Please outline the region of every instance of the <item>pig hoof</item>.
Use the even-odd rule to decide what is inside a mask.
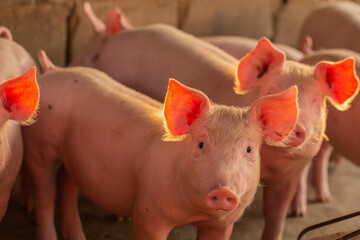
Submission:
[[[132,221],[132,217],[121,216],[117,215],[116,217],[116,221],[119,222],[128,222]]]

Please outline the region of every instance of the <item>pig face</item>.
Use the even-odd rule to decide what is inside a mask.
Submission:
[[[93,29],[94,34],[87,44],[83,51],[81,55],[70,64],[74,66],[79,65],[91,67],[95,67],[100,52],[102,47],[107,40],[117,33],[124,30],[131,29],[132,25],[125,15],[117,8],[113,8],[109,14],[107,18],[105,23],[98,18],[95,14],[89,2],[86,1],[83,8],[85,13],[89,19]]]
[[[246,56],[240,60],[238,68],[238,80],[234,89],[239,93],[255,88],[259,88],[261,96],[282,91],[292,85],[296,84],[299,88],[299,102],[300,114],[296,129],[296,138],[293,139],[293,145],[298,146],[306,141],[310,147],[315,142],[318,147],[324,133],[325,123],[325,99],[329,99],[332,104],[340,110],[344,110],[348,108],[350,103],[356,95],[358,91],[358,79],[354,70],[354,61],[351,57],[341,62],[334,63],[330,62],[320,62],[314,67],[291,61],[285,61],[285,54],[274,47],[267,38],[262,38],[254,49]]]
[[[237,107],[233,107],[211,104],[205,95],[201,92],[184,86],[171,79],[165,103],[164,114],[168,133],[163,139],[169,141],[182,140],[183,148],[186,152],[184,159],[179,159],[177,167],[179,179],[184,179],[185,188],[191,191],[190,195],[194,197],[197,206],[206,211],[216,211],[215,216],[221,217],[217,211],[223,211],[222,213],[236,209],[243,210],[252,200],[259,182],[260,160],[259,151],[263,140],[271,144],[280,145],[285,142],[288,135],[294,126],[297,118],[296,87],[291,88],[282,94],[267,96],[256,101],[251,108],[242,109]]]

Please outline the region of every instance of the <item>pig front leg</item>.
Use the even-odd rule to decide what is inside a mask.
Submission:
[[[289,206],[294,196],[297,186],[299,180],[299,176],[289,181],[278,184],[270,185],[265,184],[263,198],[263,208],[265,219],[265,226],[264,230],[262,234],[262,240],[281,240],[285,224],[285,220]]]
[[[55,156],[50,158],[41,156],[35,153],[33,154],[29,153],[25,154],[24,163],[27,164],[33,180],[35,193],[34,195],[35,199],[36,218],[37,222],[37,240],[56,240],[57,238],[56,231],[54,223],[54,213],[55,193],[54,178],[53,180],[54,162]]]
[[[78,195],[79,189],[77,185],[73,181],[69,175],[63,164],[58,173],[57,177],[59,190],[60,204],[61,214],[62,230],[63,238],[71,240],[85,240],[86,238],[83,232],[81,220],[79,215],[78,206]]]
[[[197,236],[197,240],[229,240],[233,229],[233,223],[226,226],[220,227],[208,225],[206,222],[202,222],[198,223],[194,223],[195,227],[196,225],[198,229]]]
[[[8,205],[8,201],[10,197],[11,188],[7,187],[3,187],[1,188],[0,197],[0,222],[1,222],[6,212],[7,207]],[[0,185],[1,187],[1,183]]]
[[[21,173],[20,171],[21,180],[20,178],[21,184],[20,191],[20,200],[21,208],[22,208],[28,212],[31,212],[34,208],[35,203],[34,202],[34,195],[33,197],[34,189],[34,185],[33,180],[31,177],[31,173],[24,163],[21,168]]]
[[[329,160],[333,151],[333,149],[332,145],[327,142],[324,141],[322,144],[320,149],[314,160],[312,179],[312,184],[314,185],[316,192],[317,200],[321,202],[326,202],[330,200],[331,199],[331,195],[329,187],[328,170],[328,166]]]
[[[166,240],[170,232],[173,227],[169,225],[168,220],[161,216],[159,216],[158,211],[150,206],[152,205],[148,202],[143,204],[136,204],[134,210],[133,217],[135,236],[135,240]]]
[[[306,215],[307,207],[307,180],[311,162],[309,162],[306,167],[305,167],[301,173],[299,183],[293,200],[292,205],[292,215],[295,216],[302,216]]]

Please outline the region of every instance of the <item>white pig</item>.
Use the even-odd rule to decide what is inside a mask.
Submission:
[[[230,107],[211,103],[205,94],[197,90],[187,87],[174,80],[169,81],[168,91],[164,105],[118,83],[105,74],[97,70],[83,67],[63,68],[55,67],[42,51],[38,57],[46,73],[38,78],[41,89],[40,111],[37,123],[23,129],[25,148],[25,162],[34,177],[38,231],[38,239],[48,240],[57,239],[54,224],[54,205],[55,191],[53,181],[54,159],[62,159],[64,167],[60,171],[60,203],[62,219],[62,234],[65,239],[85,239],[77,209],[77,195],[79,187],[93,202],[110,212],[126,216],[133,216],[135,232],[135,239],[153,240],[166,239],[171,229],[176,226],[191,222],[198,227],[198,240],[221,239],[229,239],[235,221],[242,215],[244,210],[251,202],[258,186],[260,174],[260,161],[259,150],[263,141],[276,146],[284,144],[288,141],[287,137],[295,125],[298,116],[297,103],[297,87],[292,87],[283,93],[267,96],[259,99],[249,108]]]
[[[35,67],[28,68],[34,65],[30,56],[22,47],[13,41],[11,33],[6,27],[0,26],[0,35],[5,38],[0,38],[0,98],[1,102],[0,113],[0,222],[5,214],[12,187],[18,175],[22,161],[23,155],[23,146],[21,136],[20,124],[30,124],[32,121],[32,116],[37,108],[39,93],[36,81],[36,72]]]
[[[262,239],[281,239],[287,211],[295,192],[301,172],[318,151],[324,135],[326,115],[326,108],[325,99],[330,99],[332,103],[342,110],[348,109],[350,103],[357,93],[358,85],[358,79],[354,71],[354,59],[348,59],[342,62],[320,62],[314,67],[286,60],[285,54],[277,49],[265,38],[260,39],[257,45],[252,51],[239,61],[220,50],[197,38],[169,26],[159,24],[131,29],[118,32],[104,42],[94,62],[95,66],[127,85],[149,95],[155,99],[162,100],[167,84],[167,77],[171,76],[181,79],[185,84],[202,90],[215,102],[228,105],[246,106],[250,102],[261,96],[272,93],[278,93],[295,84],[299,85],[299,101],[300,115],[291,140],[286,147],[276,147],[265,145],[261,151],[262,160],[261,179],[265,184],[264,193],[264,208],[266,224]],[[237,95],[233,94],[234,82],[236,92],[241,93],[252,90],[244,95]],[[352,84],[342,85],[341,80],[347,81]],[[113,19],[121,19],[121,12],[117,11],[119,16]],[[235,75],[237,70],[237,80]]]
[[[328,183],[328,164],[331,154],[336,158],[340,158],[341,157],[340,153],[356,164],[360,166],[360,153],[357,147],[356,141],[358,135],[356,119],[360,112],[358,97],[353,101],[353,106],[345,113],[338,114],[338,111],[330,106],[327,123],[327,129],[326,133],[330,141],[324,141],[319,152],[315,157],[312,178],[312,182],[316,190],[317,200],[323,202],[329,201],[331,197],[330,189]],[[328,61],[338,61],[350,57],[354,57],[355,61],[356,71],[359,75],[360,69],[360,54],[351,50],[338,48],[334,49],[328,49],[312,50],[312,40],[310,37],[306,37],[303,41],[303,50],[306,54],[300,62],[311,65],[315,65],[319,61],[327,60]],[[304,215],[306,212],[306,203],[307,195],[306,191],[307,179],[307,171],[305,171],[299,186],[299,188],[293,203],[293,210],[295,215]]]

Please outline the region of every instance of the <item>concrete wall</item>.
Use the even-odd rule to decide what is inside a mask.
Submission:
[[[111,8],[117,6],[124,12],[135,26],[140,26],[160,22],[175,26],[197,36],[214,35],[238,35],[257,38],[264,36],[283,43],[295,46],[297,39],[297,32],[303,20],[311,10],[325,0],[92,0],[91,3],[97,15],[104,21]],[[0,24],[8,27],[12,32],[15,41],[22,45],[35,57],[38,49],[44,49],[55,64],[63,66],[84,47],[84,43],[94,34],[91,26],[82,9],[83,1],[79,0],[0,0]]]

